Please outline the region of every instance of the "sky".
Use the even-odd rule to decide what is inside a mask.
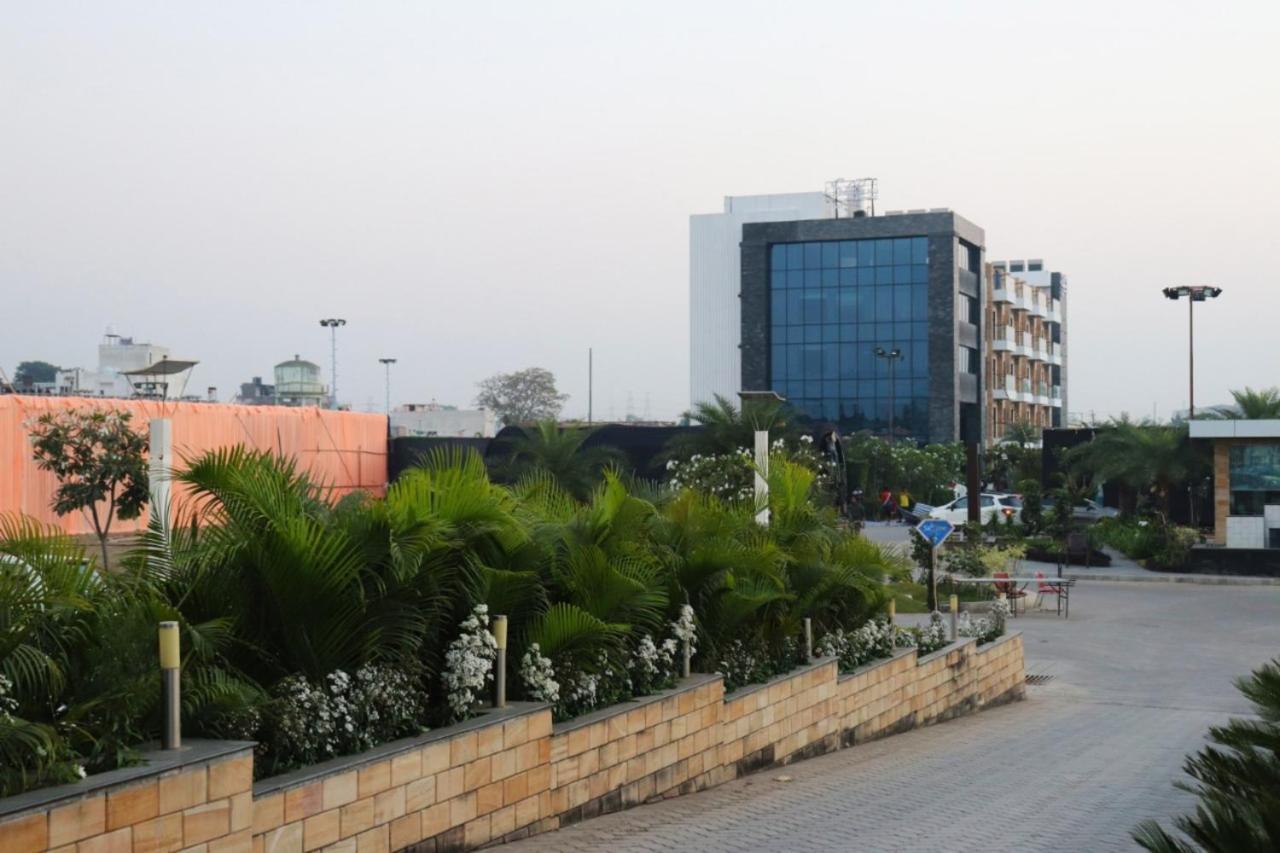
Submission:
[[[595,417],[673,417],[688,406],[688,215],[720,210],[724,195],[816,191],[834,177],[878,177],[881,209],[949,207],[985,228],[989,259],[1037,257],[1069,277],[1069,406],[1073,413],[1167,417],[1187,403],[1187,309],[1160,296],[1164,285],[1212,283],[1225,293],[1196,311],[1196,398],[1200,407],[1227,401],[1229,388],[1280,386],[1280,280],[1275,255],[1280,229],[1280,4],[1151,2],[569,2],[2,2],[0,43],[0,367],[30,359],[93,367],[100,336],[110,330],[170,347],[173,357],[199,359],[188,390],[217,386],[222,398],[296,352],[329,368],[329,339],[320,317],[345,317],[338,339],[338,396],[358,409],[382,409],[384,357],[393,357],[392,400],[470,405],[483,377],[536,365],[552,370],[570,397],[565,415],[586,414],[588,347],[595,349]]]

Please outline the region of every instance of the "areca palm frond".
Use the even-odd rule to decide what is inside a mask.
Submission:
[[[701,428],[678,435],[669,443],[666,455],[670,458],[677,458],[699,453],[710,455],[728,453],[753,446],[755,430],[768,430],[775,438],[786,435],[791,429],[791,412],[782,401],[749,399],[739,409],[727,397],[716,394],[711,401],[701,401],[682,415],[683,419],[699,423]]]
[[[1201,798],[1193,814],[1177,818],[1174,825],[1180,835],[1172,834],[1153,821],[1145,821],[1133,834],[1141,847],[1159,853],[1258,853],[1280,849],[1280,657],[1255,670],[1248,678],[1237,680],[1237,686],[1253,704],[1258,716],[1256,720],[1235,718],[1225,725],[1210,727],[1211,744],[1186,760],[1184,770],[1195,783],[1178,783],[1178,787]]]
[[[1243,391],[1237,390],[1230,391],[1234,400],[1234,405],[1217,407],[1212,411],[1215,417],[1229,419],[1280,419],[1280,388],[1274,387],[1255,390],[1247,386]]]
[[[499,468],[505,479],[515,482],[533,470],[547,471],[566,492],[579,499],[585,499],[591,492],[605,469],[624,460],[623,454],[614,447],[586,445],[595,430],[578,428],[562,428],[553,420],[539,422],[534,428],[511,441],[509,455]]]
[[[569,657],[584,664],[595,658],[599,651],[615,649],[620,645],[625,635],[625,626],[607,623],[574,604],[561,602],[553,605],[533,622],[528,631],[528,641],[539,645],[542,653],[552,658]]]

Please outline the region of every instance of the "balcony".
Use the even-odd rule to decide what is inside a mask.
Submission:
[[[1015,337],[1014,327],[1010,325],[1009,326],[999,327],[995,330],[993,341],[993,350],[1001,352],[1016,352]]]
[[[1003,279],[999,279],[993,286],[993,303],[1010,303],[1013,301],[1011,292],[1004,283]]]
[[[1044,300],[1037,295],[1029,300],[1029,311],[1032,315],[1046,320],[1048,316],[1048,309]]]
[[[1046,343],[1047,353],[1046,360],[1049,364],[1061,366],[1062,364],[1061,346],[1050,341]]]
[[[1052,299],[1050,303],[1044,318],[1049,322],[1062,323],[1061,305],[1060,300]]]
[[[1055,385],[1050,388],[1050,405],[1059,408],[1063,406],[1061,386]]]
[[[997,384],[993,389],[993,398],[996,400],[1018,400],[1018,394],[1016,388],[1016,380],[1010,376],[1006,376],[1004,380],[1003,384]]]

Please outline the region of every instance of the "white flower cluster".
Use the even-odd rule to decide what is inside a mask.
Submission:
[[[692,605],[686,604],[681,607],[679,616],[675,622],[671,623],[673,633],[676,640],[682,643],[687,643],[690,650],[690,656],[696,653],[696,645],[697,631]]]
[[[492,671],[497,652],[496,638],[488,631],[489,620],[487,604],[477,604],[469,617],[460,624],[461,634],[451,644],[446,653],[443,677],[449,706],[454,720],[464,719],[470,715],[477,700],[477,695],[492,678]]]
[[[363,750],[410,732],[425,714],[425,699],[407,674],[387,666],[365,664],[352,676],[341,669],[328,674],[321,685],[311,683],[302,675],[288,676],[277,685],[276,717],[277,749],[287,763],[312,763],[329,757]]]
[[[529,698],[555,705],[560,700],[560,684],[556,679],[552,661],[541,653],[540,645],[536,642],[531,644],[521,660],[520,675]]]
[[[9,695],[12,689],[12,682],[4,675],[0,673],[0,722],[8,723],[12,719],[11,714],[18,709],[18,703],[16,699]]]
[[[822,656],[833,656],[839,659],[841,669],[847,671],[866,664],[874,660],[890,656],[895,648],[898,631],[889,622],[874,619],[868,621],[857,630],[847,633],[840,629],[827,634],[818,642],[817,649]]]
[[[740,448],[734,452],[710,455],[694,454],[684,461],[670,460],[666,466],[670,476],[667,482],[671,489],[678,491],[688,488],[729,500],[748,500],[754,497],[753,455],[747,448]]]
[[[913,633],[918,654],[923,655],[940,649],[949,643],[948,632],[943,615],[935,610],[930,615],[930,623],[927,627],[914,629]]]
[[[958,621],[957,632],[960,637],[977,637],[980,644],[996,639],[1004,634],[1007,618],[1010,613],[1010,607],[1007,600],[998,598],[991,603],[990,615],[986,617],[970,618],[970,614],[966,612],[961,614]]]
[[[668,637],[661,644],[657,643],[646,633],[640,640],[630,659],[629,665],[631,685],[636,693],[642,695],[669,686],[679,674],[678,664],[680,645],[676,638]]]

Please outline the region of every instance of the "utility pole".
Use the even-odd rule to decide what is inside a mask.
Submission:
[[[1188,420],[1193,420],[1195,416],[1194,399],[1194,304],[1218,297],[1222,292],[1222,288],[1203,285],[1190,286],[1166,287],[1162,291],[1166,298],[1174,301],[1184,297],[1188,298],[1189,313],[1188,317],[1189,325],[1189,411]]]
[[[390,372],[391,366],[397,362],[397,358],[379,358],[379,362],[384,365],[386,374],[385,384],[386,412],[388,418],[390,414],[391,388]]]
[[[588,353],[588,410],[587,417],[588,425],[593,424],[593,348],[589,348]]]
[[[880,346],[874,347],[874,353],[877,357],[888,361],[889,383],[889,401],[890,405],[889,418],[889,434],[888,443],[891,448],[894,441],[895,400],[894,369],[895,362],[903,357],[901,350],[895,347],[889,351]]]
[[[337,379],[336,356],[336,331],[341,326],[346,326],[347,320],[340,318],[326,318],[320,320],[320,325],[330,329],[331,335],[331,384],[330,409],[337,409]]]

